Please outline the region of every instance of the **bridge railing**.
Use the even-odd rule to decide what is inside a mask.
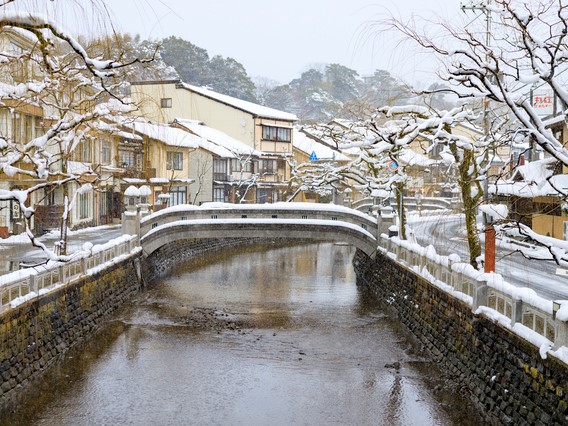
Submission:
[[[375,218],[355,210],[340,206],[328,204],[296,203],[281,203],[254,205],[231,204],[221,203],[207,203],[202,206],[186,205],[177,206],[162,210],[141,219],[140,224],[140,236],[142,237],[152,229],[165,224],[175,222],[187,220],[209,220],[214,219],[218,220],[229,219],[280,219],[317,220],[344,221],[359,226],[376,237],[377,231],[377,222]]]
[[[136,247],[136,237],[123,235],[102,245],[95,245],[90,250],[77,253],[72,260],[65,262],[52,262],[33,268],[24,269],[0,276],[0,313],[21,302],[43,294],[62,285],[67,284],[89,273],[89,270],[103,266],[118,257],[129,254]]]
[[[446,209],[453,210],[460,205],[460,201],[453,198],[441,197],[424,197],[418,198],[411,196],[404,197],[404,202],[405,208],[411,209],[434,210]],[[366,198],[364,199],[358,200],[351,203],[351,208],[363,211],[365,211],[377,205],[377,200],[370,198]],[[392,197],[387,199],[387,204],[397,208],[396,198]]]
[[[488,274],[475,270],[470,264],[462,262],[457,255],[445,256],[437,254],[433,246],[423,247],[395,237],[389,237],[384,234],[379,237],[379,250],[424,277],[443,290],[449,292],[466,303],[477,313],[483,312],[524,337],[541,348],[543,344],[543,338],[550,343],[550,347],[557,349],[563,346],[568,347],[568,323],[557,318],[553,301],[540,297],[532,289],[516,287],[504,281],[501,275],[493,273]]]

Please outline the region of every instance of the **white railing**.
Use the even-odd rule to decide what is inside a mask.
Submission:
[[[405,196],[404,198],[405,208],[413,209],[432,210],[430,209],[438,210],[443,209],[454,210],[459,202],[457,199],[441,197],[420,197],[419,199],[413,196]],[[369,198],[359,200],[355,201],[350,204],[351,209],[364,210],[373,207],[379,207],[383,200]],[[395,197],[389,197],[386,204],[396,207],[397,205]]]
[[[219,220],[228,219],[240,219],[244,220],[269,218],[280,219],[296,219],[300,221],[310,219],[337,221],[350,223],[362,228],[370,233],[376,238],[377,223],[376,219],[359,211],[341,206],[330,204],[296,203],[281,203],[248,205],[219,203],[207,203],[201,206],[187,205],[181,205],[158,211],[141,219],[140,224],[140,236],[142,237],[153,229],[168,223],[191,220],[215,219]]]
[[[499,322],[509,327],[526,338],[530,338],[530,332],[524,332],[523,327],[549,340],[555,350],[563,346],[568,347],[568,323],[557,318],[553,306],[553,301],[542,298],[530,289],[516,287],[504,281],[501,275],[493,273],[488,274],[475,270],[471,265],[462,262],[457,255],[447,256],[438,255],[433,246],[425,247],[382,234],[379,239],[380,250],[402,264],[428,279],[443,290],[448,291],[470,305],[474,312],[492,312],[491,318],[502,318]],[[540,343],[540,339],[534,339],[533,343]]]
[[[83,251],[73,255],[73,259],[67,262],[49,262],[45,265],[38,267],[26,269],[0,276],[0,312],[4,311],[17,303],[45,293],[63,284],[67,284],[74,280],[87,274],[90,269],[103,266],[119,256],[128,255],[136,246],[136,236],[124,236],[114,239],[102,245],[95,245],[88,251]]]

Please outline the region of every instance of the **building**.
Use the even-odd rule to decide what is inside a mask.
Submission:
[[[329,164],[334,166],[338,166],[346,164],[350,161],[350,158],[339,151],[332,148],[318,141],[296,128],[293,131],[293,145],[294,163],[297,165],[308,164],[317,167],[322,164]],[[293,201],[298,202],[315,202],[328,201],[327,199],[323,199],[315,191],[303,190],[298,191],[292,191]],[[342,195],[336,193],[328,197],[337,204],[343,204],[344,202]]]
[[[148,185],[152,192],[152,203],[157,206],[167,201],[168,206],[183,204],[194,204],[199,205],[206,202],[244,202],[248,201],[246,189],[255,183],[253,170],[259,159],[259,152],[245,144],[217,130],[209,128],[201,123],[188,120],[175,121],[174,125],[156,124],[140,119],[122,123],[124,129],[130,132],[132,136],[140,138],[145,149],[142,163],[148,165],[145,175],[138,178],[123,178],[124,185]]]
[[[175,119],[172,126],[182,129],[201,138],[203,151],[209,152],[210,157],[195,154],[191,158],[190,169],[197,184],[195,189],[200,192],[195,201],[198,204],[209,201],[218,202],[243,203],[255,203],[257,198],[257,184],[262,177],[259,171],[262,160],[262,152],[257,150],[242,142],[218,130],[207,126],[203,123],[195,120]]]
[[[219,131],[236,140],[245,144],[261,153],[254,164],[254,171],[246,171],[257,175],[256,181],[249,189],[246,201],[259,203],[274,202],[284,199],[290,172],[289,161],[293,154],[293,124],[298,120],[295,115],[269,108],[214,92],[204,88],[192,86],[176,80],[165,81],[135,82],[131,84],[131,94],[133,101],[140,106],[139,114],[151,121],[167,124],[189,120],[203,123],[208,127]],[[221,174],[225,173],[221,162],[219,162],[220,169],[216,173]]]
[[[93,113],[94,104],[109,101],[108,93],[85,83],[85,70],[77,66],[72,56],[61,62],[63,68],[47,79],[35,37],[30,37],[26,31],[17,28],[3,27],[0,31],[0,95],[2,101],[0,115],[0,189],[10,196],[19,190],[28,193],[24,204],[12,200],[0,202],[0,237],[23,232],[26,223],[20,210],[22,205],[34,211],[28,223],[36,235],[52,229],[76,228],[111,223],[119,220],[122,207],[120,189],[117,176],[125,175],[125,170],[118,165],[121,155],[119,139],[105,123],[100,122]],[[66,224],[63,228],[64,212],[68,212]]]

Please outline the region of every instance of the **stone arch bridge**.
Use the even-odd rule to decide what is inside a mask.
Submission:
[[[208,203],[202,206],[183,205],[167,208],[144,217],[140,221],[136,232],[140,237],[140,243],[145,253],[149,255],[161,247],[173,241],[192,239],[257,238],[284,238],[348,243],[360,249],[370,257],[374,257],[377,246],[377,219],[356,210],[340,206],[326,204],[292,203],[258,204],[242,205],[219,203]]]

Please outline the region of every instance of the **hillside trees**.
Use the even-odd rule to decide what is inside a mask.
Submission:
[[[215,91],[248,101],[257,102],[270,107],[294,113],[304,122],[326,121],[338,116],[346,118],[353,117],[355,110],[376,108],[385,105],[399,105],[407,103],[415,96],[411,88],[384,70],[376,70],[372,76],[362,78],[355,70],[336,63],[317,65],[304,71],[299,77],[283,84],[260,77],[251,78],[242,64],[230,57],[225,58],[219,55],[211,57],[206,50],[184,39],[172,36],[157,42],[141,41],[136,37],[124,36],[126,40],[130,37],[131,51],[139,54],[148,55],[154,48],[156,68],[167,78],[179,78],[190,84],[208,87]],[[151,78],[151,74],[140,74],[144,76]]]
[[[186,40],[172,36],[161,41],[160,53],[165,63],[173,67],[184,82],[192,85],[208,87],[212,90],[248,101],[255,102],[255,86],[242,64],[232,58],[224,58],[219,55],[210,58],[207,50],[199,47]]]
[[[267,92],[264,99],[266,106],[292,111],[304,122],[315,122],[328,121],[336,117],[347,118],[357,118],[357,111],[366,110],[368,114],[374,109],[386,105],[402,105],[407,103],[414,95],[409,87],[392,76],[389,72],[382,70],[376,70],[373,76],[363,78],[354,70],[339,64],[329,64],[304,71],[299,78],[293,80],[287,84],[277,86]]]

